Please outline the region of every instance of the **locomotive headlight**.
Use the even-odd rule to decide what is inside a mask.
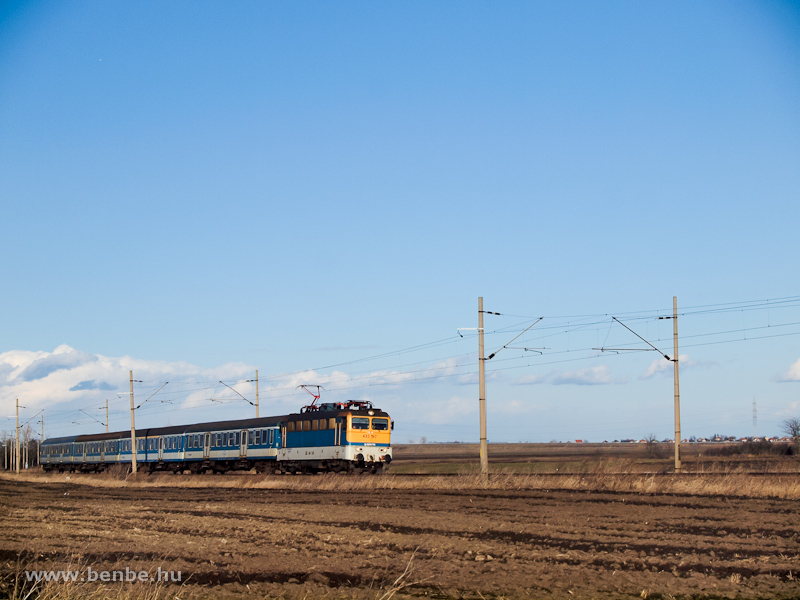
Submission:
[[[369,410],[368,413],[370,416],[374,415],[374,411],[373,410]]]

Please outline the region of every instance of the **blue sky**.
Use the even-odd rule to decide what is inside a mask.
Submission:
[[[792,2],[403,2],[75,3],[11,2],[0,7],[0,233],[3,325],[0,340],[0,398],[7,416],[19,396],[27,419],[43,408],[52,434],[100,427],[77,409],[105,418],[96,409],[110,398],[112,428],[125,429],[129,369],[143,400],[166,380],[172,382],[139,410],[143,426],[250,415],[253,408],[217,381],[253,400],[252,378],[259,369],[263,414],[287,412],[305,402],[299,383],[325,385],[324,399],[368,398],[397,416],[396,439],[477,440],[477,339],[457,328],[477,326],[477,297],[484,296],[486,309],[513,316],[487,317],[487,352],[501,347],[541,315],[546,318],[518,342],[547,348],[542,354],[510,348],[488,363],[489,438],[498,441],[672,436],[672,372],[653,371],[656,353],[599,353],[591,348],[638,342],[609,318],[615,314],[672,355],[670,322],[661,320],[677,295],[681,312],[683,434],[752,434],[752,399],[758,400],[760,433],[777,433],[781,419],[800,415],[800,326],[796,231],[800,215],[800,5]]]

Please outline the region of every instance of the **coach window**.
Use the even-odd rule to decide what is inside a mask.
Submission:
[[[269,443],[271,446],[274,442],[274,436],[275,430],[270,430],[269,433]]]
[[[240,432],[237,431],[235,434],[234,443],[233,445],[238,446],[240,446],[241,442]]]
[[[370,423],[370,419],[367,417],[352,417],[352,428],[359,430],[368,430]]]
[[[254,430],[256,431],[251,431],[250,434],[252,437],[253,442],[251,442],[255,445],[260,445],[261,443],[261,430]]]

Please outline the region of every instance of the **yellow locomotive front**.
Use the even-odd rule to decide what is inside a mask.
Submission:
[[[391,431],[393,424],[388,414],[379,410],[365,407],[360,409],[351,408],[347,414],[347,426],[345,443],[348,450],[348,459],[360,468],[375,471],[386,467],[392,462]]]

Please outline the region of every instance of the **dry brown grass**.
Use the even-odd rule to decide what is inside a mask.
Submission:
[[[470,468],[455,476],[432,475],[411,477],[400,475],[361,476],[328,474],[311,476],[261,475],[196,476],[163,474],[138,476],[121,479],[113,474],[46,474],[38,472],[27,472],[19,475],[4,473],[0,478],[10,481],[37,483],[67,483],[104,488],[150,488],[167,487],[263,489],[334,492],[353,492],[388,489],[397,490],[558,490],[571,490],[649,494],[672,494],[710,496],[731,496],[757,498],[800,499],[800,477],[795,473],[772,473],[757,475],[740,472],[714,472],[681,474],[625,473],[618,470],[619,465],[601,465],[589,472],[570,474],[537,474],[493,473],[486,482],[479,473]]]

